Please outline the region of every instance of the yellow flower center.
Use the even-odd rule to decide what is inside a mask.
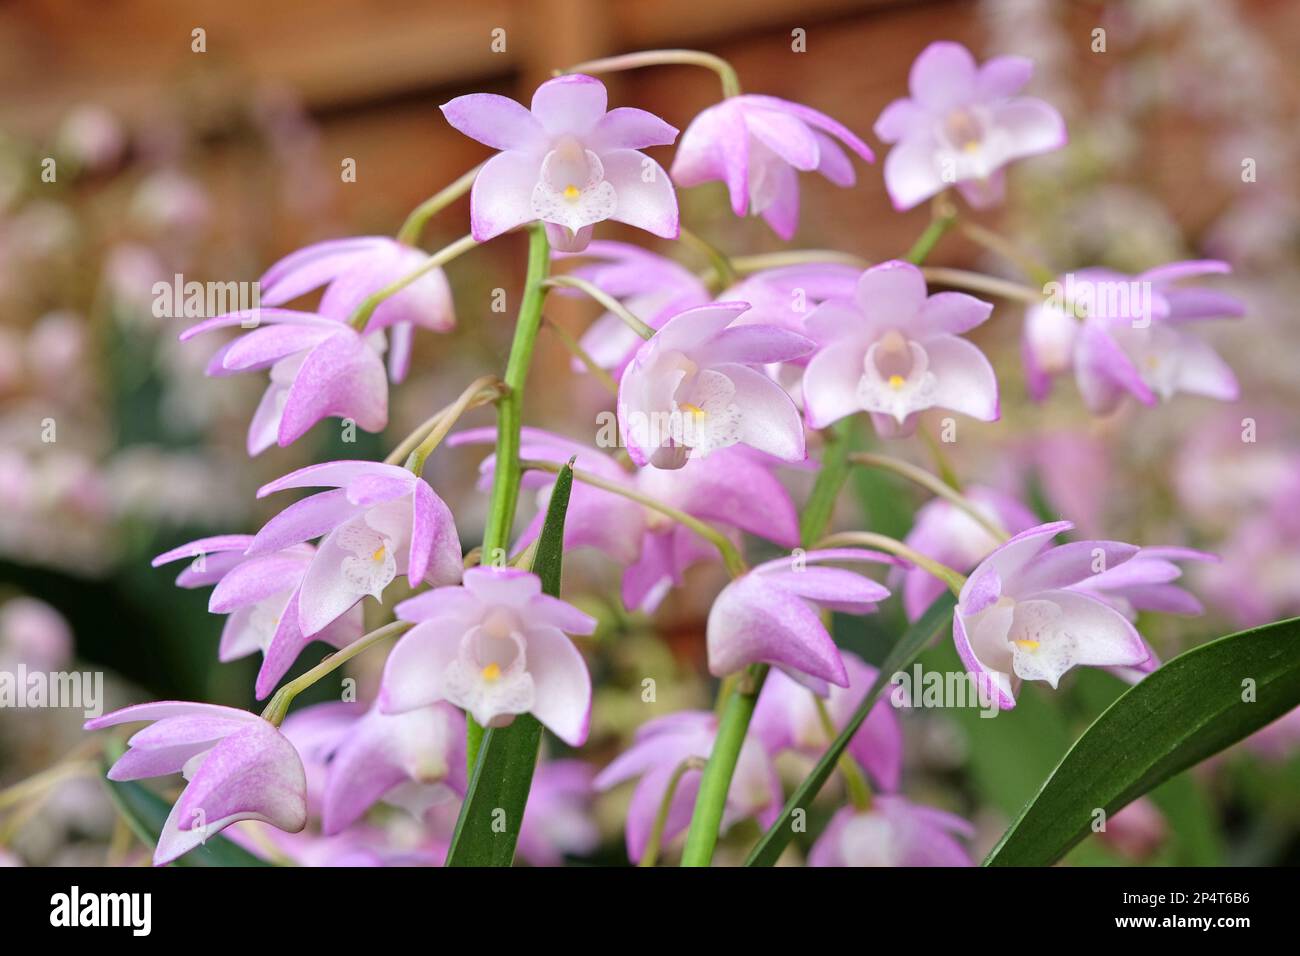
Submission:
[[[895,374],[891,374],[888,380],[888,383],[891,388],[895,390],[899,390],[905,385],[905,380],[902,375]]]
[[[378,563],[383,561],[385,554],[385,546],[382,545],[374,551],[371,556],[371,560]]]
[[[1020,639],[1013,642],[1025,650],[1032,651],[1037,650],[1042,643],[1038,641]]]
[[[571,184],[564,189],[563,194],[564,198],[571,203],[575,202],[580,198],[581,192],[579,188],[575,185]]]
[[[491,663],[482,669],[481,675],[484,680],[489,682],[493,682],[499,679],[502,672],[500,666],[495,663]]]
[[[706,417],[708,413],[703,409],[695,404],[685,403],[679,406],[690,413],[693,417],[698,418]]]

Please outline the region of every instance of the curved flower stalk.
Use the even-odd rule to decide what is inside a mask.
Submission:
[[[1023,57],[996,57],[978,67],[970,51],[956,42],[934,42],[914,60],[909,77],[910,97],[898,99],[887,106],[875,123],[876,136],[893,145],[884,162],[885,186],[896,209],[907,210],[955,185],[970,204],[980,209],[1001,202],[1005,190],[1004,167],[1014,160],[1053,151],[1066,145],[1068,138],[1064,122],[1057,110],[1039,99],[1018,95],[1032,75],[1033,62]]]
[[[297,544],[272,553],[250,556],[246,553],[255,540],[251,535],[229,535],[195,540],[157,556],[151,564],[156,567],[182,559],[193,559],[177,578],[178,587],[192,588],[216,584],[208,606],[212,613],[228,615],[219,644],[218,659],[226,663],[259,651],[264,656],[257,680],[259,698],[264,698],[288,671],[301,651],[314,639],[340,649],[360,638],[365,630],[361,606],[349,609],[312,636],[302,633],[297,606],[301,584],[317,550],[309,544]]]
[[[401,713],[444,700],[468,711],[482,727],[507,727],[518,714],[530,713],[570,746],[580,746],[587,738],[591,700],[590,678],[582,655],[566,634],[588,635],[595,631],[596,621],[571,605],[542,593],[540,579],[530,572],[509,568],[479,567],[465,571],[463,586],[440,587],[397,605],[399,618],[417,623],[392,650],[385,669],[380,708],[387,713]]]
[[[745,94],[730,97],[698,114],[683,135],[670,172],[679,186],[689,187],[716,180],[727,184],[733,212],[738,216],[760,215],[780,238],[790,240],[797,230],[799,210],[798,172],[816,171],[837,186],[850,187],[857,181],[853,165],[841,144],[869,163],[875,161],[871,149],[846,127],[815,109],[772,96]]]
[[[824,702],[820,703],[807,688],[779,670],[769,675],[760,694],[750,725],[750,733],[759,740],[773,757],[787,749],[815,757],[823,753],[835,735],[845,726],[878,676],[878,671],[855,654],[845,651],[842,657],[848,677],[848,687],[831,686]],[[879,788],[889,792],[898,789],[902,769],[903,739],[897,715],[886,698],[882,695],[850,742],[848,752],[868,773]]]
[[[806,456],[804,434],[796,407],[785,391],[754,366],[797,359],[811,351],[814,343],[800,335],[772,326],[733,324],[749,307],[744,303],[721,303],[680,312],[639,348],[620,380],[618,402],[619,433],[635,463],[663,468],[680,468],[688,461],[740,442],[785,461],[802,461]]]
[[[807,331],[819,344],[803,376],[803,400],[810,427],[821,428],[858,411],[868,411],[881,437],[905,436],[914,432],[920,412],[933,408],[953,410],[983,421],[995,421],[1000,415],[997,383],[991,365],[979,349],[958,336],[982,324],[992,312],[992,305],[962,293],[946,292],[928,296],[924,276],[916,266],[895,259],[862,272],[852,302],[824,302],[807,318]]]
[[[481,242],[529,222],[543,221],[552,247],[574,253],[587,247],[595,224],[610,219],[640,228],[666,239],[678,236],[678,207],[672,183],[662,168],[639,149],[672,144],[678,130],[644,110],[626,107],[608,111],[606,86],[592,76],[577,74],[548,80],[536,90],[529,109],[506,97],[490,94],[472,94],[455,98],[440,108],[451,125],[464,134],[499,151],[478,173],[471,194],[472,235]]]
[[[461,712],[443,702],[390,716],[374,705],[367,710],[350,703],[328,703],[309,707],[288,717],[282,731],[292,742],[302,738],[311,740],[313,757],[325,764],[321,794],[322,831],[327,837],[339,834],[357,822],[379,801],[408,810],[416,819],[423,819],[430,808],[465,794],[465,720]]]
[[[718,724],[714,714],[703,711],[683,711],[652,720],[638,729],[633,744],[595,777],[594,787],[603,792],[631,779],[638,779],[628,811],[625,834],[628,858],[640,863],[658,827],[658,845],[665,845],[686,830],[692,815],[701,779],[701,770],[692,769],[688,761],[706,759],[713,749]],[[756,737],[746,738],[727,792],[723,829],[738,821],[753,817],[765,828],[773,823],[782,803],[781,783],[774,766]]]
[[[1017,688],[1022,680],[1043,680],[1055,688],[1061,676],[1073,666],[1119,668],[1130,679],[1152,669],[1152,652],[1129,620],[1136,608],[1193,613],[1200,609],[1195,599],[1170,582],[1182,573],[1173,560],[1211,558],[1203,553],[1179,548],[1143,548],[1115,541],[1080,541],[1052,547],[1051,538],[1074,527],[1068,522],[1057,522],[1028,529],[993,551],[971,574],[960,596],[952,627],[957,649],[968,670],[985,684],[1004,710],[1014,706]]]
[[[720,678],[740,671],[752,663],[768,663],[780,668],[796,681],[825,697],[829,684],[849,687],[849,675],[841,655],[817,611],[823,609],[858,615],[874,612],[890,592],[882,585],[848,569],[820,566],[829,562],[897,564],[894,558],[873,551],[847,548],[800,552],[759,565],[724,588],[710,610],[707,625],[709,671]]]
[[[917,513],[912,529],[904,539],[904,544],[960,573],[967,573],[999,546],[999,540],[969,514],[943,498],[937,498],[925,504]],[[1032,512],[1012,496],[992,488],[983,486],[967,486],[962,493],[969,504],[1014,536],[1038,523]],[[945,583],[918,566],[902,572],[902,596],[905,613],[910,621],[916,621],[945,589]]]
[[[384,588],[402,573],[413,588],[422,581],[439,587],[459,580],[463,567],[459,539],[451,511],[422,478],[394,465],[364,461],[336,461],[302,468],[260,488],[258,497],[291,488],[322,487],[332,488],[296,502],[271,520],[255,535],[247,553],[252,555],[269,554],[324,535],[304,575],[295,609],[302,634],[309,637],[318,633],[368,595],[381,601]],[[271,689],[259,682],[259,697]]]
[[[1192,322],[1244,316],[1245,306],[1238,298],[1218,290],[1174,285],[1182,279],[1229,273],[1228,263],[1204,260],[1169,263],[1131,277],[1105,269],[1091,269],[1067,276],[1059,284],[1076,310],[1085,313],[1081,323],[1067,312],[1063,303],[1050,300],[1027,310],[1021,350],[1031,397],[1040,401],[1048,395],[1054,377],[1072,369],[1086,407],[1100,416],[1115,411],[1127,394],[1149,406],[1180,393],[1196,394],[1225,401],[1236,400],[1239,391],[1234,373],[1210,346],[1185,327]]]
[[[765,461],[741,448],[725,449],[672,471],[647,467],[629,473],[610,457],[583,444],[537,429],[523,428],[521,453],[524,459],[563,462],[575,457],[577,467],[717,526],[731,536],[742,530],[791,549],[798,544],[798,518],[791,498]],[[626,608],[652,613],[674,585],[681,586],[686,569],[701,561],[719,559],[717,548],[690,529],[639,502],[579,481],[571,492],[565,525],[565,549],[593,547],[626,567],[621,594]],[[539,535],[554,480],[549,476],[531,471],[525,478],[525,487],[538,487],[539,512],[521,534],[515,546],[520,549],[527,547]],[[452,446],[493,439],[493,429],[462,431],[448,440]],[[491,455],[479,466],[483,482],[490,482],[495,464]]]
[[[621,303],[652,329],[658,329],[672,316],[685,310],[707,304],[710,300],[708,289],[692,272],[672,260],[627,243],[597,240],[592,242],[579,256],[594,259],[564,273],[590,282]],[[579,344],[598,366],[619,375],[643,341],[619,316],[607,311],[594,322],[580,338]],[[574,371],[580,371],[583,365],[575,360]],[[570,290],[557,290],[561,295]]]
[[[937,809],[912,803],[900,796],[875,796],[869,809],[861,810],[848,806],[838,811],[809,853],[808,865],[818,867],[967,867],[973,865],[968,852],[956,838],[973,839],[974,827],[962,818]]]
[[[319,287],[326,286],[317,310],[319,314],[346,321],[368,297],[419,269],[429,258],[426,252],[384,236],[362,236],[316,243],[287,255],[268,269],[261,279],[261,300],[267,306],[281,306]],[[450,287],[442,269],[432,269],[378,305],[369,318],[365,333],[387,330],[387,364],[391,382],[402,383],[409,369],[413,332],[417,326],[436,332],[449,332],[456,324]]]
[[[238,327],[252,330],[218,349],[205,370],[210,377],[269,369],[270,382],[249,424],[247,452],[254,457],[275,443],[286,448],[322,419],[329,417],[349,418],[365,431],[378,432],[386,426],[388,397],[384,365],[379,353],[385,348],[382,334],[363,336],[347,324],[346,317],[263,307],[231,313],[198,323],[181,334],[181,342],[215,329]]]
[[[291,743],[270,722],[243,710],[201,703],[166,701],[130,706],[87,722],[84,728],[94,730],[125,723],[152,721],[153,725],[130,737],[128,751],[108,770],[109,780],[126,781],[181,773],[188,782],[164,826],[152,862],[163,866],[204,842],[209,837],[238,821],[259,820],[291,833],[304,829],[307,819],[306,782],[302,761]]]

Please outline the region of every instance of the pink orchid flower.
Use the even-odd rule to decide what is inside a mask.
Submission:
[[[709,668],[715,676],[724,677],[754,663],[765,662],[783,669],[789,676],[825,697],[828,683],[849,688],[849,676],[842,657],[818,612],[822,608],[856,615],[874,612],[889,593],[883,585],[847,569],[819,566],[825,562],[880,563],[897,566],[897,560],[886,555],[859,549],[829,549],[804,552],[760,564],[727,585],[715,600],[708,617],[706,632]]]
[[[585,856],[595,851],[600,844],[601,834],[591,811],[594,769],[587,763],[573,758],[540,762],[535,773],[520,827],[516,855],[533,867],[557,867],[563,865],[566,856]]]
[[[680,312],[640,347],[621,378],[618,396],[618,418],[621,436],[634,463],[674,469],[715,450],[741,443],[786,461],[801,461],[806,457],[804,433],[796,406],[783,389],[753,366],[796,359],[812,351],[813,343],[801,335],[774,326],[734,324],[749,307],[744,303],[721,303]]]
[[[319,242],[293,252],[272,265],[260,279],[262,304],[279,307],[321,286],[327,286],[316,312],[345,322],[367,297],[418,269],[429,258],[425,252],[383,236],[364,236]],[[389,377],[396,384],[404,380],[409,369],[413,331],[418,326],[437,332],[449,332],[456,324],[450,287],[442,269],[433,269],[376,307],[365,328],[369,335],[384,329],[388,334],[386,346]]]
[[[808,318],[806,328],[819,347],[807,365],[803,379],[804,406],[810,427],[821,428],[862,409],[870,413],[878,433],[887,438],[912,434],[920,412],[933,408],[952,410],[986,422],[999,418],[998,386],[991,365],[979,349],[958,336],[982,324],[992,312],[992,305],[962,293],[945,292],[927,296],[925,278],[916,266],[895,260],[872,267],[861,274],[852,302],[825,301]]]
[[[478,567],[465,572],[463,586],[440,587],[398,604],[398,618],[418,623],[395,646],[385,666],[380,706],[386,713],[400,713],[444,700],[469,712],[484,727],[507,726],[519,714],[530,713],[570,746],[580,746],[588,735],[591,701],[591,681],[582,654],[566,634],[587,635],[595,630],[596,620],[561,600],[542,593],[540,578],[521,569]]]
[[[1014,160],[1060,149],[1069,141],[1063,119],[1053,107],[1039,99],[1018,95],[1032,75],[1033,62],[1023,57],[999,56],[978,67],[970,51],[956,42],[934,42],[915,59],[909,75],[910,97],[892,101],[876,120],[875,135],[893,145],[884,163],[885,186],[896,209],[906,211],[954,184],[971,205],[981,209],[1001,201],[1005,190],[1004,167]]]
[[[671,781],[685,760],[708,760],[717,734],[717,718],[707,711],[682,711],[651,720],[639,728],[631,746],[595,776],[594,787],[601,792],[639,777],[628,810],[625,833],[628,858],[635,863],[644,855]],[[728,792],[722,824],[723,831],[742,819],[756,818],[762,827],[772,826],[779,814],[783,798],[780,779],[768,755],[755,736],[744,740]],[[681,774],[671,801],[661,836],[665,846],[686,829],[693,814],[702,771],[690,768]]]
[[[733,537],[740,530],[792,549],[799,541],[798,517],[788,492],[771,472],[769,464],[742,448],[724,449],[705,458],[691,460],[682,469],[666,470],[647,467],[630,473],[609,456],[580,443],[539,429],[523,428],[521,456],[528,459],[564,462],[576,457],[575,467],[645,494],[714,525]],[[565,550],[592,546],[625,567],[621,596],[627,608],[652,614],[673,586],[682,586],[687,568],[702,561],[718,561],[717,549],[694,532],[633,500],[577,481],[572,490],[565,525]],[[524,483],[538,488],[538,512],[516,542],[518,549],[527,546],[539,535],[554,480],[541,472],[529,472]],[[495,440],[495,428],[459,432],[448,440],[453,445]],[[481,484],[491,484],[496,457],[490,456],[480,466]]]
[[[462,553],[454,519],[448,507],[421,478],[398,466],[368,461],[343,461],[306,466],[260,488],[257,497],[292,488],[327,487],[333,489],[310,496],[284,509],[256,534],[247,552],[251,555],[269,554],[324,535],[303,577],[296,608],[299,627],[305,636],[317,635],[367,595],[381,602],[384,589],[401,573],[413,588],[423,581],[438,587],[460,580]]]
[[[567,75],[548,80],[536,90],[529,110],[508,97],[480,93],[458,97],[440,107],[450,124],[465,135],[500,151],[485,164],[474,181],[471,198],[471,228],[474,239],[484,241],[530,221],[543,221],[553,246],[561,251],[580,252],[590,240],[595,224],[611,218],[664,238],[676,238],[679,232],[677,201],[673,186],[663,169],[639,149],[673,143],[678,130],[646,111],[625,107],[607,111],[607,90],[602,82],[587,75]]]
[[[912,548],[961,573],[967,573],[995,549],[999,542],[989,531],[968,514],[945,499],[935,498],[918,510],[913,527],[903,541]],[[1031,511],[1013,497],[990,487],[969,484],[963,491],[964,496],[981,513],[1011,534],[1019,533],[1039,523]],[[916,621],[947,588],[942,581],[920,568],[910,567],[900,574],[903,581],[902,596],[905,613],[910,621]]]
[[[1116,410],[1126,394],[1149,406],[1180,393],[1196,394],[1224,401],[1234,401],[1240,393],[1234,373],[1209,345],[1185,328],[1192,322],[1243,316],[1245,309],[1240,299],[1217,290],[1173,285],[1179,280],[1229,272],[1229,264],[1211,260],[1175,262],[1131,276],[1102,269],[1090,269],[1067,277],[1061,285],[1086,314],[1082,323],[1066,313],[1061,303],[1050,301],[1031,307],[1026,316],[1021,348],[1031,396],[1037,401],[1047,397],[1054,377],[1072,368],[1085,405],[1095,414],[1104,415]]]
[[[125,723],[148,721],[156,723],[130,737],[128,751],[107,771],[110,780],[125,781],[182,773],[188,783],[165,822],[152,862],[160,866],[171,862],[238,820],[261,820],[289,833],[302,830],[307,822],[306,781],[300,755],[274,725],[252,713],[228,707],[190,702],[167,701],[130,706],[87,722],[84,728],[94,730]]]
[[[875,795],[867,811],[847,806],[837,812],[809,853],[808,864],[815,867],[968,867],[973,865],[968,852],[955,837],[974,838],[974,828],[965,820],[947,812],[913,803],[897,795]]]
[[[305,635],[300,627],[297,607],[301,582],[316,552],[310,544],[299,544],[280,551],[250,557],[245,553],[255,539],[249,535],[227,535],[196,540],[155,557],[152,563],[154,567],[184,559],[192,559],[176,580],[178,586],[190,588],[216,584],[208,606],[211,613],[228,615],[219,644],[218,659],[225,663],[259,652],[264,656],[255,685],[259,700],[268,696],[310,641],[319,640],[341,649],[364,634],[363,611],[358,604],[312,636]]]
[[[580,255],[594,260],[571,270],[567,274],[589,281],[614,298],[653,329],[658,329],[672,316],[687,309],[707,304],[711,299],[708,289],[692,272],[674,261],[631,244],[599,240],[591,243]],[[607,311],[591,325],[580,339],[580,344],[598,366],[620,375],[643,340],[619,317]],[[572,366],[576,372],[585,370],[585,366],[575,358]],[[557,293],[579,294],[574,290],[556,289]]]
[[[270,382],[251,420],[247,438],[248,454],[257,455],[275,443],[286,448],[326,416],[353,420],[361,429],[375,433],[387,426],[388,387],[381,358],[382,334],[361,335],[341,318],[316,313],[261,307],[231,313],[198,323],[181,334],[182,342],[214,329],[237,327],[252,329],[219,349],[205,368],[208,376],[225,376],[247,371],[270,370]]]
[[[846,127],[820,112],[803,105],[772,96],[744,94],[730,97],[698,114],[684,133],[671,170],[677,184],[688,187],[711,181],[726,182],[735,215],[760,214],[781,239],[792,240],[797,228],[799,213],[798,173],[816,171],[837,186],[850,187],[856,182],[854,167],[841,142],[866,162],[874,162],[872,150]]]
[[[465,794],[465,717],[451,705],[439,703],[398,714],[385,714],[377,705],[365,710],[351,703],[326,703],[295,712],[285,723],[284,733],[295,742],[301,734],[314,742],[314,756],[326,762],[322,808],[322,832],[328,836],[339,834],[361,819],[379,801],[403,808],[421,820],[431,807]]]
[[[786,749],[812,756],[820,756],[831,743],[814,697],[808,688],[779,670],[769,674],[760,695],[751,723],[751,730],[773,757]],[[886,791],[898,789],[902,769],[903,740],[898,718],[886,695],[882,695],[848,745],[848,752],[869,774],[877,786]],[[853,653],[841,651],[849,681],[847,688],[832,686],[823,704],[837,733],[845,726],[878,676],[878,670]]]
[[[957,650],[967,668],[997,700],[1002,709],[1014,708],[1016,691],[1022,680],[1043,680],[1055,688],[1061,676],[1073,666],[1138,667],[1150,659],[1150,650],[1128,619],[1107,600],[1090,591],[1109,573],[1114,584],[1126,588],[1144,576],[1123,567],[1141,551],[1136,546],[1112,541],[1081,541],[1052,547],[1052,537],[1073,527],[1070,522],[1058,522],[1027,529],[1000,546],[977,566],[962,589],[954,617],[953,632]]]

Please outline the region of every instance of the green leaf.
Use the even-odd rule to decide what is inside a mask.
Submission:
[[[840,756],[867,716],[894,673],[909,666],[929,642],[950,624],[955,601],[953,594],[945,593],[904,633],[880,667],[876,680],[840,734],[832,743],[805,780],[796,789],[785,805],[779,818],[761,838],[746,860],[746,866],[772,866],[793,836],[791,821],[796,810],[809,807],[833,772]]]
[[[104,784],[111,801],[136,836],[150,847],[156,846],[171,807],[163,798],[137,783],[112,781],[105,778]],[[203,844],[185,854],[174,863],[178,866],[216,866],[229,867],[265,866],[269,864],[220,835],[213,835]]]
[[[519,831],[535,768],[543,726],[530,713],[518,716],[508,727],[487,729],[457,822],[447,860],[447,866],[511,866]],[[555,597],[559,594],[562,569],[564,525],[573,480],[571,460],[558,474],[531,568],[540,578],[544,592]]]
[[[1300,619],[1292,619],[1224,637],[1179,655],[1123,694],[1086,730],[986,859],[985,865],[1051,865],[1089,832],[1096,808],[1110,815],[1172,776],[1248,736],[1300,704]],[[1243,701],[1247,686],[1253,687],[1254,701]]]

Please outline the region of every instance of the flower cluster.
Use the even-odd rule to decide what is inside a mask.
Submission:
[[[619,571],[623,612],[651,615],[702,566],[730,575],[707,611],[702,654],[724,689],[719,708],[656,715],[598,775],[575,761],[542,762],[517,838],[524,858],[550,865],[597,842],[584,808],[593,794],[636,779],[625,826],[628,858],[642,862],[689,830],[686,857],[707,863],[717,831],[746,818],[771,827],[783,812],[782,762],[813,760],[835,746],[848,801],[807,851],[810,865],[969,865],[969,823],[903,796],[904,738],[876,668],[840,645],[834,617],[871,615],[897,591],[912,621],[953,590],[952,638],[965,668],[1008,709],[1026,680],[1056,685],[1075,666],[1103,667],[1137,681],[1158,662],[1135,625],[1140,611],[1199,613],[1177,561],[1212,562],[1203,552],[1092,539],[1052,544],[1070,522],[1041,523],[1020,496],[995,483],[965,487],[887,455],[857,462],[845,449],[856,420],[869,421],[882,447],[927,432],[931,412],[995,423],[1002,414],[996,370],[977,343],[991,321],[1001,279],[921,266],[928,249],[872,265],[827,255],[781,257],[743,268],[716,249],[712,276],[640,247],[592,237],[609,220],[667,239],[680,236],[677,188],[723,181],[734,213],[760,215],[783,240],[798,227],[800,171],[848,188],[873,151],[850,130],[817,110],[768,95],[732,94],[694,118],[682,136],[669,172],[642,150],[674,144],[678,130],[646,110],[609,106],[605,85],[580,72],[543,82],[528,107],[496,94],[461,95],[441,107],[447,123],[495,151],[472,178],[470,236],[431,257],[418,247],[419,216],[396,239],[368,236],[317,243],[283,258],[262,277],[265,305],[200,322],[181,338],[242,326],[208,361],[210,376],[267,369],[271,381],[248,429],[248,454],[294,442],[331,415],[377,432],[388,425],[388,386],[406,378],[416,327],[444,333],[455,324],[445,263],[519,226],[533,232],[528,282],[506,380],[472,388],[401,443],[387,462],[343,460],[305,466],[262,487],[257,496],[325,488],[286,506],[255,533],[202,538],[159,555],[154,565],[190,558],[177,585],[212,588],[209,610],[227,617],[218,654],[222,662],[261,652],[256,697],[272,699],[263,715],[200,703],[139,704],[90,722],[90,729],[148,720],[109,774],[114,781],[181,773],[188,782],[159,841],[155,862],[168,863],[224,827],[256,821],[301,838],[231,831],[237,841],[299,861],[442,862],[487,728],[503,731],[528,714],[571,749],[592,735],[593,687],[585,653],[602,621],[545,589],[532,559],[544,544],[559,472],[573,468],[562,548],[596,550]],[[1072,368],[1088,411],[1108,415],[1127,393],[1147,404],[1181,391],[1228,400],[1237,394],[1233,374],[1185,324],[1243,312],[1233,296],[1176,282],[1228,271],[1220,262],[1160,265],[1131,278],[1092,269],[1063,301],[1035,303],[1025,321],[1023,355],[1033,397],[1045,399],[1052,377]],[[954,187],[974,206],[997,201],[1009,162],[1065,146],[1064,122],[1049,104],[1019,94],[1033,70],[1028,60],[1005,56],[979,66],[963,46],[933,43],[912,66],[909,97],[888,105],[874,131],[890,145],[883,184],[899,210]],[[526,367],[541,320],[541,298],[551,290],[594,295],[605,312],[574,346],[574,368],[592,368],[612,386],[617,451],[521,424]],[[860,528],[826,538],[838,489],[854,463],[889,467],[934,492],[903,541]],[[495,444],[479,471],[491,501],[481,549],[466,547],[452,509],[423,476],[425,461],[449,433],[448,449]],[[296,692],[391,633],[401,634],[370,697],[287,711]],[[490,399],[502,409],[497,427],[454,430],[461,413]],[[421,829],[404,843],[382,828],[383,806],[403,810]],[[313,640],[335,647],[335,657],[282,684]],[[519,490],[536,492],[537,514],[512,535]],[[1092,293],[1104,283],[1128,283],[1141,292],[1119,304]],[[307,311],[285,306],[320,288],[319,302]],[[805,508],[797,506],[808,472],[818,473]],[[397,619],[367,634],[364,622]]]

